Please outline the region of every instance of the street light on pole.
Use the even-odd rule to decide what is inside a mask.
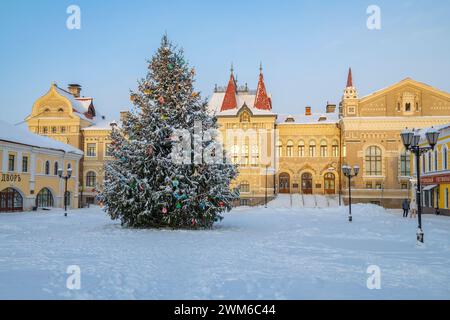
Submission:
[[[60,178],[65,180],[65,186],[64,199],[64,203],[65,217],[67,217],[67,188],[68,180],[71,178],[72,174],[72,168],[68,168],[67,171],[67,175],[65,176],[63,176],[63,170],[64,169],[60,168],[58,170],[58,175]]]
[[[420,170],[420,159],[421,155],[429,151],[434,149],[438,141],[439,135],[441,133],[432,127],[431,129],[427,131],[425,135],[429,146],[420,147],[420,143],[421,135],[413,130],[406,129],[400,134],[401,138],[406,150],[410,150],[415,156],[417,182],[416,187],[416,201],[417,205],[418,221],[417,240],[420,244],[424,242],[424,235],[422,227],[422,217],[421,219],[422,211],[421,193]]]
[[[360,168],[356,164],[353,168],[353,173],[351,167],[347,165],[344,165],[342,168],[344,176],[345,176],[348,178],[349,188],[349,222],[352,222],[352,213],[351,208],[352,204],[351,193],[351,180],[352,178],[357,176],[359,172]]]

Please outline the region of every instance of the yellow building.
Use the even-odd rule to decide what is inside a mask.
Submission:
[[[440,133],[439,139],[435,149],[426,153],[421,156],[420,162],[422,193],[422,202],[425,213],[435,213],[437,208],[439,208],[440,214],[450,215],[450,168],[449,161],[450,139],[450,123],[439,127],[435,127]],[[425,132],[430,128],[427,128],[420,131],[422,137],[421,142],[421,146],[428,146],[428,143],[425,137]]]
[[[450,94],[408,78],[386,88],[359,99],[357,90],[353,83],[353,78],[350,70],[340,107],[342,133],[343,157],[343,163],[353,166],[358,164],[361,168],[359,176],[352,180],[352,198],[354,202],[371,202],[387,207],[400,208],[402,199],[408,198],[409,193],[411,172],[409,163],[409,155],[405,151],[399,134],[406,128],[414,128],[418,129],[450,123]],[[343,178],[344,200],[348,203],[347,182]]]
[[[35,208],[63,207],[64,201],[65,181],[58,176],[58,170],[63,168],[63,174],[67,175],[68,168],[72,170],[72,175],[67,184],[67,203],[69,208],[78,208],[78,169],[80,160],[83,154],[80,150],[63,143],[31,133],[27,131],[4,122],[0,120],[0,168],[1,172],[0,187],[0,212],[26,211]]]
[[[34,103],[31,114],[25,119],[31,132],[40,134],[71,145],[76,148],[84,151],[84,157],[80,163],[79,169],[80,173],[79,180],[80,186],[79,191],[82,205],[95,202],[96,190],[103,184],[103,170],[104,162],[108,160],[107,150],[107,146],[109,142],[110,122],[106,120],[105,116],[101,115],[94,105],[93,97],[81,97],[81,86],[77,84],[71,84],[66,91],[59,87],[54,82],[46,94],[41,97]]]
[[[250,90],[247,85],[238,87],[232,70],[227,87],[219,88],[217,85],[209,103],[209,109],[217,116],[225,148],[228,152],[232,162],[239,165],[239,176],[235,184],[241,188],[241,205],[253,205],[262,203],[266,197],[271,198],[278,193],[327,194],[335,194],[339,193],[340,141],[340,134],[338,114],[335,105],[328,104],[326,113],[320,114],[312,113],[311,107],[306,107],[304,115],[279,115],[273,112],[271,96],[266,91],[262,70],[260,72],[258,85],[256,90]]]

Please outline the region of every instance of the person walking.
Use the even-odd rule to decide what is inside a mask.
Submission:
[[[404,218],[407,218],[408,216],[409,211],[410,207],[409,201],[406,199],[404,199],[402,203],[403,215]]]
[[[412,199],[410,208],[411,210],[410,218],[416,218],[417,214],[417,207],[418,209],[416,199]]]

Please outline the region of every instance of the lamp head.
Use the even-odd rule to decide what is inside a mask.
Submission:
[[[69,179],[72,175],[72,168],[68,168],[67,171],[67,175]]]
[[[431,129],[426,132],[426,137],[428,142],[432,149],[435,147],[438,141],[439,137],[440,134],[438,130],[437,130],[432,127]]]
[[[59,168],[57,172],[58,172],[58,176],[61,178],[63,174],[63,169],[61,168]]]
[[[355,165],[353,169],[354,171],[355,176],[357,176],[360,170],[360,167],[357,165]]]
[[[349,167],[350,166],[344,165],[342,167],[343,174],[346,176],[348,176],[350,173],[351,168]]]
[[[414,134],[413,131],[409,130],[410,129],[406,129],[400,134],[401,136],[402,142],[406,149],[410,148],[409,147],[412,143],[413,138]]]
[[[419,145],[421,137],[420,134],[416,133],[413,136],[411,144],[412,147],[417,147]]]

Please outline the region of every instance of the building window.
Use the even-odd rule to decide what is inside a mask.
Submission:
[[[54,167],[54,175],[57,176],[58,174],[59,165],[58,162],[55,162]]]
[[[54,201],[53,196],[50,190],[46,188],[43,188],[38,194],[36,198],[36,206],[40,208],[53,207],[54,205]]]
[[[434,171],[432,169],[432,162],[433,164],[432,157],[432,153],[430,152],[428,152],[428,172]]]
[[[313,139],[313,141],[310,141],[309,148],[309,156],[311,157],[315,157],[316,155],[316,143]]]
[[[301,157],[305,157],[305,145],[304,141],[300,141],[298,147],[298,156]]]
[[[238,164],[239,154],[239,149],[238,145],[233,145],[231,149],[232,161],[233,164]]]
[[[436,149],[434,153],[434,170],[437,171],[439,170],[438,165],[438,150]]]
[[[403,151],[400,157],[400,176],[407,177],[408,177],[411,175],[410,164],[410,153],[406,151]]]
[[[45,175],[49,175],[50,173],[50,162],[48,161],[46,161],[45,166]]]
[[[8,162],[8,171],[13,172],[15,169],[15,156],[13,155],[9,155]]]
[[[448,168],[448,151],[447,147],[444,147],[442,153],[442,164],[443,170],[447,170]]]
[[[327,153],[328,149],[326,140],[321,142],[320,151],[320,156],[323,157],[327,157],[328,155],[328,151]]]
[[[426,159],[424,153],[422,156],[421,154],[422,160],[422,168],[421,172],[424,173],[425,173],[426,167]]]
[[[276,147],[277,153],[277,155],[278,157],[282,157],[282,142],[280,141],[279,140]]]
[[[63,125],[60,129],[62,134],[65,134],[66,132],[66,127],[64,126]]]
[[[240,192],[246,193],[250,192],[250,184],[246,181],[244,181],[240,183]]]
[[[43,132],[44,134],[48,134],[48,127],[43,127]]]
[[[382,174],[382,153],[380,148],[376,146],[371,146],[366,150],[365,165],[365,171],[366,175],[373,176],[381,176]]]
[[[57,133],[57,129],[54,125],[52,128],[52,133],[55,134]]]
[[[408,183],[401,183],[401,189],[403,190],[407,190],[408,188]]]
[[[338,157],[339,155],[339,149],[338,142],[336,141],[334,141],[332,147],[332,156],[334,157]]]
[[[250,122],[250,115],[246,112],[244,112],[240,117],[240,122],[246,122],[246,123]]]
[[[242,152],[241,157],[241,165],[248,166],[249,164],[249,146],[247,145],[243,145],[241,150]]]
[[[372,182],[366,182],[366,189],[372,189]]]
[[[258,145],[252,145],[251,152],[252,152],[251,157],[251,165],[253,166],[257,166],[259,163],[259,149]]]
[[[375,184],[375,189],[381,190],[382,188],[382,183],[378,182]]]
[[[91,171],[87,173],[86,178],[86,187],[95,187],[96,183],[96,176],[95,172]]]
[[[105,146],[105,157],[110,157],[112,156],[111,149],[111,145],[110,143],[106,143]]]
[[[87,149],[86,151],[87,157],[96,157],[96,144],[94,143],[88,143],[87,145]]]
[[[287,157],[293,157],[293,151],[294,143],[292,141],[288,141],[287,145],[286,154]]]
[[[27,173],[28,171],[28,158],[27,156],[23,156],[22,159],[22,171],[23,173]]]
[[[405,110],[406,112],[410,112],[411,110],[411,103],[406,103],[405,106]]]

